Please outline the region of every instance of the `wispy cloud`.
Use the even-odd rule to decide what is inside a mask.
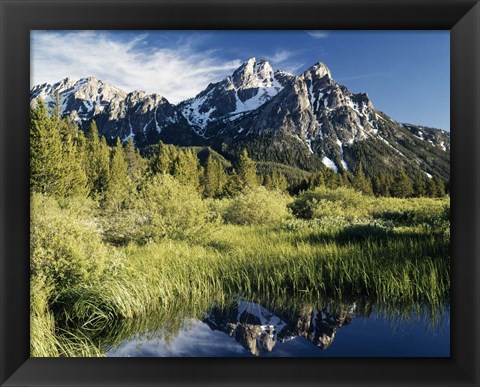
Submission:
[[[304,68],[305,67],[305,63],[291,63],[282,67],[282,70],[288,73],[298,75],[299,70]]]
[[[274,68],[277,68],[287,72],[295,74],[298,70],[304,66],[304,63],[299,63],[297,58],[303,54],[299,51],[291,50],[280,50],[270,55],[263,55],[273,64]]]
[[[194,44],[184,41],[177,45],[154,48],[148,47],[146,34],[129,38],[116,39],[104,32],[77,31],[71,32],[50,32],[34,31],[31,40],[31,85],[48,82],[53,83],[66,77],[79,78],[90,76],[95,76],[127,91],[142,90],[152,93],[156,91],[173,103],[192,97],[202,90],[211,82],[216,82],[228,75],[242,63],[240,59],[230,60],[222,59],[215,50],[198,51],[194,49]]]
[[[269,59],[274,63],[281,63],[287,60],[293,56],[295,54],[291,51],[286,50],[282,50],[274,53],[273,55],[269,56]]]
[[[326,38],[329,36],[329,32],[328,31],[320,30],[308,30],[307,33],[308,34],[312,37],[316,39],[321,39]]]

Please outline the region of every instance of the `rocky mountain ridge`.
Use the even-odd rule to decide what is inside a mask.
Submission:
[[[352,93],[333,79],[331,72],[324,63],[319,62],[297,76],[273,69],[267,61],[250,58],[229,76],[219,82],[210,84],[195,97],[174,105],[161,95],[136,91],[127,93],[94,77],[85,78],[77,81],[67,78],[52,85],[46,84],[36,86],[30,90],[30,98],[33,103],[41,97],[50,107],[58,103],[61,116],[69,116],[85,129],[94,118],[101,134],[112,141],[118,136],[124,141],[131,138],[141,147],[161,141],[183,146],[196,145],[208,145],[219,150],[226,147],[233,151],[245,147],[256,160],[278,162],[306,169],[315,169],[324,166],[336,172],[357,170],[361,162],[367,173],[374,175],[377,169],[393,172],[401,168],[410,173],[423,173],[430,177],[436,175],[446,180],[449,176],[450,137],[448,132],[411,124],[400,124],[376,109],[366,93]]]

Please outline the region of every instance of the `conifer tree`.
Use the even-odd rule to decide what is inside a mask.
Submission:
[[[334,180],[335,188],[342,187],[344,187],[348,185],[346,181],[347,181],[343,173],[335,173],[334,178]]]
[[[325,177],[323,171],[324,170],[319,170],[318,172],[313,175],[309,181],[309,188],[314,189],[312,188],[323,186],[321,187],[325,186]]]
[[[265,176],[264,184],[267,189],[271,190],[275,190],[279,191],[284,192],[286,191],[288,187],[288,183],[286,178],[285,177],[282,173],[276,170],[273,170]]]
[[[125,158],[127,163],[127,172],[130,180],[135,186],[139,184],[145,174],[147,167],[145,160],[141,157],[138,148],[136,150],[132,139],[130,138],[124,145]]]
[[[372,189],[375,196],[383,196],[382,193],[383,190],[382,187],[381,179],[379,175],[374,175],[371,180],[372,184]]]
[[[63,150],[63,164],[66,195],[71,196],[80,196],[87,197],[90,191],[88,187],[88,180],[86,172],[84,168],[81,151],[75,143],[74,134],[70,134],[64,139],[62,148]]]
[[[445,195],[445,186],[443,182],[439,177],[435,176],[431,179],[434,183],[435,188],[434,195],[436,197],[441,197]]]
[[[205,165],[203,173],[202,186],[203,184],[203,193],[205,197],[216,197],[221,195],[223,191],[224,187],[227,182],[227,176],[222,165],[217,161],[210,155],[208,155]]]
[[[414,196],[418,197],[422,197],[426,195],[426,180],[423,176],[417,175],[413,181]]]
[[[106,189],[109,177],[110,152],[105,137],[99,138],[98,129],[95,121],[92,121],[87,134],[87,150],[86,154],[87,162],[87,177],[89,186],[95,196],[103,193]]]
[[[200,189],[200,176],[201,170],[198,158],[197,157],[193,150],[189,149],[187,150],[178,152],[173,164],[173,175],[181,184],[192,187],[198,192]]]
[[[239,175],[235,169],[234,167],[230,172],[227,177],[227,182],[224,188],[224,192],[229,196],[233,196],[239,193],[243,190],[244,186],[243,188],[242,182]]]
[[[388,197],[392,196],[392,187],[394,183],[394,180],[392,175],[388,174],[385,174],[381,175],[381,178],[383,190],[383,196]]]
[[[50,115],[52,120],[57,123],[61,120],[62,102],[62,100],[59,92],[57,91],[53,94],[53,99],[52,104],[50,108]]]
[[[129,195],[129,188],[130,184],[128,174],[128,167],[122,144],[119,138],[117,138],[117,142],[112,154],[110,171],[107,188],[105,189],[104,205],[106,209],[116,211],[120,210],[127,199]]]
[[[241,154],[238,161],[236,168],[236,172],[238,176],[239,182],[241,185],[240,189],[249,188],[254,188],[258,186],[258,182],[256,172],[256,165],[254,161],[249,157],[246,149],[244,149]]]
[[[157,145],[155,149],[153,157],[151,159],[150,166],[153,173],[156,174],[161,173],[159,174],[171,173],[172,165],[174,160],[171,158],[167,148],[161,140]]]
[[[357,172],[354,177],[352,185],[355,189],[360,191],[368,195],[373,195],[372,185],[370,181],[365,175],[363,171],[363,167],[361,162],[358,167]]]
[[[62,197],[66,195],[65,172],[63,165],[64,162],[62,144],[58,127],[49,116],[46,108],[42,100],[38,100],[36,108],[30,109],[30,186],[32,191]]]
[[[445,186],[445,193],[448,195],[450,195],[450,178],[446,181]]]
[[[392,195],[396,197],[400,197],[404,198],[411,197],[414,192],[412,182],[402,169],[397,175],[392,186],[391,191]]]

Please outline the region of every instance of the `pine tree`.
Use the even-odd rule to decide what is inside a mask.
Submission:
[[[426,195],[426,180],[423,176],[419,175],[414,178],[413,182],[413,186],[414,194],[417,197],[422,197]]]
[[[66,193],[69,196],[80,196],[87,197],[90,191],[88,187],[88,180],[86,172],[82,163],[82,156],[78,148],[75,143],[73,136],[68,136],[64,141],[62,146],[63,152],[63,159],[64,177]]]
[[[150,168],[154,174],[160,173],[161,174],[167,173],[171,173],[172,166],[173,160],[170,155],[166,146],[165,146],[161,140],[157,145],[154,152],[152,159],[151,157]]]
[[[58,127],[49,116],[43,101],[39,100],[37,103],[37,107],[30,110],[30,183],[31,191],[51,195],[62,197],[66,195],[65,174],[62,144]]]
[[[382,185],[381,178],[377,175],[375,176],[373,176],[371,180],[372,182],[372,189],[376,197],[377,196],[383,196],[382,194],[383,188],[382,190]]]
[[[227,182],[224,188],[224,190],[225,194],[229,196],[233,196],[239,193],[243,190],[244,186],[243,188],[242,182],[239,175],[235,169],[234,167],[230,172],[227,177]]]
[[[348,181],[344,175],[343,173],[336,173],[335,176],[335,182],[336,188],[339,187],[344,187],[348,185],[347,182]]]
[[[256,172],[256,165],[254,161],[249,157],[246,149],[244,149],[241,154],[238,161],[236,168],[236,172],[238,176],[241,187],[240,189],[247,188],[254,188],[258,186],[258,182]]]
[[[136,150],[132,139],[130,138],[124,145],[125,158],[127,163],[127,172],[130,180],[134,185],[134,186],[138,185],[143,178],[145,174],[147,168],[146,161],[141,157],[138,148]]]
[[[98,129],[95,121],[92,121],[88,131],[86,148],[87,172],[88,184],[94,196],[101,195],[106,189],[109,177],[110,152],[105,137],[99,138]]]
[[[208,155],[205,165],[203,173],[202,185],[203,187],[203,193],[205,197],[216,197],[221,195],[225,186],[227,182],[227,176],[221,163],[216,160],[210,155]]]
[[[394,197],[400,197],[404,198],[411,197],[414,192],[412,183],[410,179],[402,169],[397,175],[394,181],[394,183],[391,189],[391,192]]]
[[[394,183],[394,179],[393,179],[392,175],[388,174],[384,174],[380,176],[382,177],[383,194],[382,196],[388,197],[392,196],[392,187]]]
[[[264,184],[267,189],[272,190],[276,190],[281,192],[285,192],[288,188],[288,184],[287,180],[284,175],[280,172],[276,170],[274,170],[265,176],[265,179]]]
[[[62,102],[62,100],[59,92],[57,90],[54,94],[53,98],[52,105],[50,108],[50,115],[52,120],[57,123],[61,120]]]
[[[445,184],[445,193],[448,195],[450,195],[450,177]]]
[[[365,194],[369,195],[373,195],[373,191],[371,181],[365,175],[363,171],[363,167],[361,162],[358,167],[357,172],[354,177],[352,185],[354,189],[358,190]]]
[[[107,187],[105,191],[104,203],[104,207],[109,210],[117,211],[121,209],[123,205],[128,198],[130,184],[128,174],[128,167],[122,144],[119,138],[117,138],[117,142],[113,151],[113,155],[111,161],[110,172]]]
[[[309,188],[312,189],[318,187],[324,187],[325,185],[325,179],[324,174],[322,170],[320,170],[312,176],[309,181]]]
[[[173,175],[181,184],[192,187],[198,192],[200,189],[200,184],[201,168],[197,157],[193,150],[189,149],[187,150],[178,152],[173,164]]]
[[[431,179],[433,181],[435,185],[435,189],[434,196],[437,197],[441,197],[445,195],[445,185],[444,183],[439,177],[435,176]]]

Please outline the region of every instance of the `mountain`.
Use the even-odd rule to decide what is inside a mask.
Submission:
[[[192,145],[200,143],[197,135],[177,107],[169,103],[167,99],[158,94],[148,94],[142,91],[126,92],[94,77],[88,77],[77,81],[67,78],[53,85],[45,84],[36,86],[30,90],[30,99],[33,103],[41,97],[52,109],[58,102],[62,117],[70,117],[85,130],[94,118],[99,129],[99,133],[112,142],[118,137],[125,141],[130,138],[134,138],[136,143],[141,146],[156,143],[160,140],[171,143],[179,142],[183,145]]]
[[[394,173],[401,168],[411,175],[436,176],[448,181],[450,173],[450,137],[448,132],[421,126],[396,122],[384,113],[376,109],[366,93],[353,93],[335,81],[328,67],[320,61],[298,76],[273,69],[267,61],[250,58],[229,76],[219,82],[210,84],[193,98],[174,105],[160,95],[136,91],[128,93],[93,77],[76,80],[68,78],[52,85],[46,84],[36,86],[30,90],[30,98],[33,103],[41,97],[51,106],[59,102],[61,116],[69,116],[85,129],[93,118],[96,122],[100,133],[112,142],[117,136],[124,140],[131,138],[141,147],[161,141],[183,146],[210,146],[226,156],[232,155],[245,147],[257,161],[273,162],[311,170],[326,167],[336,171],[357,171],[361,163],[365,172],[372,176],[380,172]]]
[[[375,109],[367,94],[353,94],[345,87],[334,81],[328,68],[322,63],[317,63],[290,82],[276,95],[268,101],[249,113],[233,120],[217,122],[216,126],[211,126],[209,136],[217,146],[221,142],[237,147],[245,147],[260,160],[292,164],[308,169],[317,168],[323,165],[336,171],[356,170],[361,162],[366,171],[374,173],[379,170],[395,172],[400,167],[411,173],[421,171],[428,176],[434,174],[448,180],[449,172],[449,135],[445,132],[437,131],[440,135],[433,135],[431,130],[425,130],[429,135],[423,139],[415,133],[415,126],[400,124]]]
[[[294,76],[284,72],[273,70],[267,60],[256,61],[254,57],[243,64],[230,76],[217,83],[209,84],[207,88],[195,97],[179,104],[179,108],[190,124],[194,127],[197,134],[205,138],[209,138],[208,127],[212,122],[229,121],[242,116],[264,104],[281,91]]]
[[[126,98],[127,94],[122,90],[114,86],[108,84],[94,77],[90,77],[77,80],[66,78],[52,85],[46,83],[33,87],[30,92],[30,100],[43,99],[48,105],[52,106],[57,102],[60,104],[59,109],[62,116],[71,116],[76,122],[89,121],[94,117],[104,112],[105,108],[109,106],[118,104]],[[56,102],[57,94],[59,99]]]

